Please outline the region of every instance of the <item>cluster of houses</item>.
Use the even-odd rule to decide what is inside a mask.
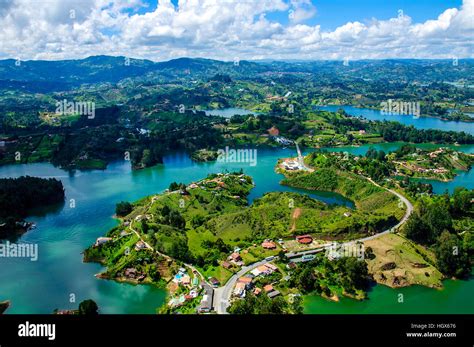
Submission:
[[[262,292],[262,288],[256,287],[254,284],[254,279],[260,276],[267,276],[279,270],[275,265],[269,263],[259,266],[244,276],[239,278],[235,286],[233,293],[233,297],[244,298],[246,295],[247,291],[252,291],[253,295],[258,295]],[[263,290],[268,296],[272,298],[280,294],[276,289],[275,291],[271,285],[268,285],[263,288]]]
[[[218,280],[212,277],[208,279],[210,285],[204,281],[200,281],[197,272],[193,271],[195,275],[191,278],[185,268],[180,268],[175,276],[174,276],[172,281],[181,287],[185,289],[183,293],[178,296],[172,298],[168,303],[169,306],[175,308],[180,307],[200,296],[202,296],[201,300],[197,308],[197,313],[207,313],[213,311],[213,301],[214,291],[213,287],[217,287],[221,284]]]
[[[232,174],[226,173],[217,173],[217,177],[216,177],[212,179],[206,179],[196,182],[194,182],[190,184],[185,188],[188,189],[194,189],[199,188],[205,190],[209,189],[209,183],[213,183],[217,186],[216,187],[210,189],[220,190],[224,188],[225,188],[225,183],[223,180],[231,175]],[[243,183],[247,183],[247,181],[244,174],[241,174],[237,177],[239,178],[239,182]],[[233,198],[240,198],[240,196],[236,196]]]
[[[185,288],[185,292],[178,296],[171,299],[167,304],[171,307],[179,307],[183,305],[187,302],[191,301],[199,296],[202,290],[202,286],[200,284],[199,278],[195,275],[191,280],[191,276],[187,272],[185,268],[180,268],[177,274],[173,277],[172,281],[179,286]]]
[[[437,158],[438,155],[444,152],[444,149],[443,148],[439,148],[439,149],[429,153],[430,158]]]

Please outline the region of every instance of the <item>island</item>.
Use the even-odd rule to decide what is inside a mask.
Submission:
[[[61,181],[53,178],[47,179],[27,176],[23,176],[18,178],[4,178],[0,179],[0,239],[22,234],[34,226],[33,224],[24,220],[28,215],[32,208],[36,208],[60,204],[64,202],[65,194],[64,188]]]

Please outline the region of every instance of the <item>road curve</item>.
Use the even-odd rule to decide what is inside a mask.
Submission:
[[[238,279],[250,271],[261,265],[263,265],[269,262],[268,260],[263,260],[247,266],[243,266],[239,271],[230,278],[224,286],[215,289],[214,294],[214,308],[218,314],[227,314],[227,309],[229,306],[232,291]]]
[[[271,262],[268,260],[262,260],[262,261],[246,266],[242,267],[241,270],[232,276],[223,287],[215,289],[214,294],[214,307],[218,315],[219,314],[227,314],[227,310],[229,306],[232,292],[237,280],[248,272],[259,266]],[[362,176],[375,185],[390,192],[399,198],[406,206],[406,213],[397,225],[374,235],[350,241],[351,242],[363,242],[368,241],[389,233],[396,231],[399,227],[405,223],[413,212],[414,208],[410,201],[398,192],[381,186],[369,178]],[[310,254],[319,252],[332,244],[330,243],[319,246],[317,249],[310,250],[291,253],[293,256],[298,255]]]

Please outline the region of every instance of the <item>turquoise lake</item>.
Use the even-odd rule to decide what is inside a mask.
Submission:
[[[249,197],[251,201],[267,192],[287,190],[309,193],[278,185],[282,177],[273,171],[278,158],[296,155],[293,149],[258,149],[257,164],[253,167],[245,163],[193,163],[185,153],[173,153],[166,157],[163,165],[138,171],[131,171],[129,162],[112,162],[105,171],[93,171],[70,173],[46,163],[0,166],[0,177],[16,177],[24,175],[61,178],[66,190],[66,201],[64,205],[30,217],[29,220],[37,223],[37,228],[23,235],[20,242],[37,243],[39,248],[39,260],[33,263],[28,259],[1,258],[0,275],[0,300],[11,300],[12,305],[7,313],[51,313],[55,308],[64,309],[76,308],[80,301],[90,298],[97,302],[102,313],[155,313],[156,309],[164,303],[167,294],[164,290],[148,286],[138,286],[97,279],[93,275],[101,271],[101,265],[82,263],[82,251],[116,224],[113,216],[116,203],[123,200],[133,201],[147,195],[162,192],[173,181],[189,183],[204,177],[209,173],[240,170],[252,176],[256,184]],[[307,312],[343,311],[349,312],[357,307],[365,312],[385,312],[387,298],[378,291],[392,293],[392,289],[376,286],[369,296],[372,300],[362,303],[345,301],[338,303],[327,302],[319,297],[307,298]],[[449,290],[449,299],[443,312],[455,310],[453,302],[471,301],[473,281],[463,282],[457,281],[452,291],[449,285],[442,291],[419,287],[420,293],[426,293],[426,302],[420,309],[430,313],[430,305],[438,305]],[[448,183],[440,182],[435,184],[436,192],[442,192],[461,184],[474,189],[474,169]],[[350,201],[336,194],[311,192],[310,196],[328,203],[351,205]],[[355,154],[364,154],[369,146],[333,149],[340,151],[346,150]],[[419,300],[407,300],[404,307],[410,312],[420,306]],[[402,143],[394,144],[380,144],[373,147],[388,151],[398,148]],[[456,147],[470,153],[474,152],[474,146]],[[474,309],[469,305],[461,309],[474,313]],[[75,302],[70,302],[71,294],[75,295]],[[70,207],[71,199],[75,201],[75,207]],[[342,308],[347,303],[349,309]]]
[[[463,122],[447,121],[432,117],[416,117],[412,115],[406,115],[384,114],[380,110],[376,110],[364,108],[359,108],[352,106],[346,106],[331,105],[327,106],[317,106],[318,109],[335,112],[339,109],[343,109],[348,114],[355,117],[362,116],[367,119],[372,120],[381,120],[396,121],[406,125],[412,125],[416,128],[421,129],[437,129],[447,131],[455,131],[459,132],[463,131],[470,134],[474,134],[474,122]]]

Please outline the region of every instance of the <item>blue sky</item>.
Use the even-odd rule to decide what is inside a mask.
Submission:
[[[452,7],[460,7],[462,0],[328,0],[324,1],[311,1],[317,7],[317,12],[315,17],[305,22],[306,24],[315,25],[321,25],[323,30],[333,30],[347,22],[354,21],[366,22],[372,18],[383,19],[388,19],[398,15],[398,10],[401,9],[416,22],[423,22],[429,19],[435,18],[446,9]],[[275,13],[275,17],[284,22],[287,22],[287,16]]]
[[[318,0],[312,0],[311,3],[316,7],[317,11],[315,17],[305,21],[304,23],[310,25],[321,25],[322,30],[333,30],[346,23],[352,21],[366,22],[372,18],[383,19],[388,19],[398,15],[398,10],[402,10],[416,22],[423,22],[429,19],[435,18],[447,8],[460,7],[463,1],[459,0]],[[277,21],[285,25],[288,24],[288,14],[284,11],[275,11],[267,14],[267,18]],[[144,0],[141,2],[148,6],[142,7],[134,13],[141,13],[141,14],[152,11],[156,6],[159,0]],[[179,0],[170,0],[177,7]]]
[[[203,57],[223,60],[250,59],[306,59],[343,60],[401,58],[474,58],[474,0],[243,0],[144,0],[35,0],[10,0],[0,3],[0,33],[1,41],[0,58],[35,59],[55,59],[80,58],[92,55],[121,55],[158,61],[181,57]]]

